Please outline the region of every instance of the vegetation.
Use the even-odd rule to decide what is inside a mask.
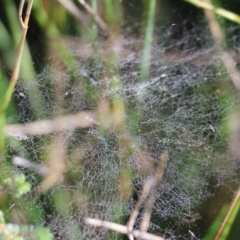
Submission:
[[[152,0],[147,1],[101,0],[56,1],[34,0],[29,2],[6,0],[2,3],[0,22],[0,168],[0,239],[95,239],[123,239],[123,233],[129,238],[162,239],[173,236],[210,239],[234,239],[239,233],[235,226],[239,220],[239,199],[238,160],[232,161],[239,154],[231,137],[239,129],[229,119],[238,113],[239,94],[240,87],[238,65],[232,53],[237,48],[232,41],[239,30],[240,16],[225,7],[225,2],[217,1],[217,6],[209,1],[191,0],[173,2]],[[183,78],[182,85],[175,89],[184,68],[197,70],[199,66],[191,61],[191,56],[205,51],[207,45],[212,47],[217,57],[211,57],[209,71],[205,60],[203,66],[210,77],[202,82],[203,76],[195,76],[193,71],[189,81]],[[210,30],[206,41],[195,36],[193,45],[186,36],[186,47],[181,31],[187,35],[198,25]],[[184,17],[175,20],[175,12],[179,5],[191,15],[182,26],[177,21],[185,22]],[[204,217],[208,225],[191,226]],[[218,192],[223,200],[219,207],[215,203]],[[166,66],[160,66],[158,58],[166,58]],[[211,215],[208,207],[214,204],[216,208]],[[176,77],[173,82],[165,79],[172,74]],[[191,212],[203,208],[201,215]],[[228,145],[232,149],[234,158],[228,152]],[[212,72],[220,77],[216,82]],[[159,67],[167,71],[159,74]],[[193,18],[195,23],[187,29]],[[231,163],[224,160],[227,155]],[[198,192],[201,184],[203,193]],[[168,230],[169,224],[175,227]],[[234,1],[228,1],[229,7]],[[95,230],[100,226],[104,230]],[[170,149],[177,149],[175,154]],[[186,111],[185,115],[178,112]],[[198,35],[204,36],[204,31]],[[188,66],[182,64],[185,60]],[[232,32],[227,31],[231,26]]]

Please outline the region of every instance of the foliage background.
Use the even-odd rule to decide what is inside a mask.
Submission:
[[[100,58],[110,58],[105,64],[112,70],[107,77],[118,75],[118,71],[114,66],[118,60],[111,49],[124,37],[135,39],[143,39],[147,30],[146,19],[148,15],[148,1],[133,0],[129,1],[95,1],[88,1],[94,9],[97,6],[100,15],[105,21],[111,32],[111,42],[108,50],[101,55],[101,49],[108,38],[104,32],[98,28],[94,20],[77,1],[73,1],[81,12],[82,21],[74,17],[57,1],[35,0],[32,11],[22,63],[19,83],[10,104],[4,117],[7,124],[24,123],[61,116],[77,112],[78,107],[69,109],[69,101],[63,100],[64,91],[61,87],[68,82],[68,88],[72,89],[77,78],[75,74],[80,68],[78,61],[82,64],[85,55],[87,64],[97,67]],[[18,224],[41,224],[50,228],[56,239],[74,239],[70,233],[72,228],[77,235],[79,230],[77,225],[71,225],[69,219],[67,228],[63,230],[51,223],[59,220],[54,216],[63,215],[71,216],[71,203],[75,202],[74,197],[80,197],[78,190],[66,191],[62,188],[52,191],[64,175],[66,180],[67,190],[78,181],[80,173],[68,168],[63,162],[54,162],[54,153],[59,152],[64,156],[66,150],[71,152],[72,145],[67,150],[62,139],[67,139],[66,135],[53,134],[53,136],[36,136],[27,145],[7,137],[6,141],[6,148],[1,156],[3,164],[1,170],[4,177],[10,173],[23,172],[34,189],[43,187],[41,195],[27,194],[19,202],[8,188],[9,194],[1,193],[0,198],[1,207],[7,222],[12,222]],[[208,42],[201,41],[197,47],[195,42],[189,42],[187,36],[193,33],[202,36],[204,17],[203,11],[183,1],[175,0],[156,1],[153,43],[166,41],[173,46],[172,52],[181,56],[185,49],[201,50]],[[13,67],[21,29],[19,23],[17,12],[19,1],[5,0],[1,3],[0,16],[0,56],[1,66],[0,99],[4,96]],[[197,226],[198,230],[204,236],[219,215],[225,204],[229,204],[238,186],[237,176],[233,180],[216,188],[213,180],[213,195],[201,204],[201,215],[205,218]],[[103,111],[110,105],[112,114],[118,115],[115,111],[126,108],[125,104],[117,90],[113,100],[109,100],[109,105],[103,102],[100,109],[100,89],[92,88],[87,78],[82,75],[82,86],[78,88],[85,93],[76,101],[82,101],[81,110],[88,111],[96,109],[104,112],[99,114],[109,116],[109,110]],[[107,124],[108,117],[100,119],[100,128],[109,145],[121,149],[121,160],[133,150],[125,146],[132,142],[127,138],[122,139],[115,137],[116,132],[120,137],[128,135],[126,128],[126,120],[120,117],[112,121],[116,131],[113,135]],[[46,162],[53,169],[59,171],[60,177],[55,174],[55,180],[50,180],[31,171],[13,166],[11,162],[12,156],[21,154],[33,162],[39,159],[38,165]],[[226,34],[229,49],[238,52],[239,40],[239,28],[234,24],[219,18],[223,25],[223,29]],[[126,170],[119,178],[123,187],[119,189],[121,198],[128,199],[129,194],[134,196],[134,188],[124,183],[133,178],[131,173]],[[224,8],[240,14],[239,1],[226,1],[212,1],[216,4],[221,4]],[[84,146],[71,154],[83,154],[91,150],[88,145],[94,144],[95,139],[85,141]],[[233,92],[217,104],[220,109],[229,103],[229,99],[236,98]],[[237,227],[239,216],[235,221],[229,239],[233,239],[240,234]],[[127,120],[134,126],[138,124],[137,118],[126,110]],[[116,220],[123,223],[127,221],[127,214],[123,215],[117,213],[117,207],[111,210],[118,216]],[[48,81],[42,90],[41,77],[43,73],[50,79],[54,77],[54,82]],[[77,136],[84,139],[88,130],[80,129]],[[222,141],[228,144],[228,137],[231,133],[227,129],[225,137]],[[109,88],[116,89],[121,83],[117,81]],[[89,55],[94,54],[94,50],[99,53],[89,62]],[[79,50],[80,57],[71,53],[72,49]],[[75,158],[73,165],[77,168],[81,165]],[[169,30],[170,35],[161,33],[164,28]],[[94,79],[99,72],[88,74]],[[91,43],[93,50],[88,50],[87,43]],[[109,239],[115,239],[116,235],[108,235]],[[31,208],[27,209],[22,206],[27,206],[31,201]],[[151,44],[147,43],[141,47],[146,48]],[[55,78],[58,74],[65,77]],[[224,128],[224,121],[219,128]],[[209,82],[209,90],[213,88]],[[233,114],[227,110],[225,114]],[[48,144],[53,151],[47,149]],[[190,162],[186,161],[184,168]],[[229,33],[228,29],[235,29]],[[81,53],[85,54],[82,60]],[[134,135],[138,129],[134,129]],[[209,235],[216,231],[217,227]],[[141,72],[145,71],[143,66]],[[45,181],[46,185],[41,184]]]

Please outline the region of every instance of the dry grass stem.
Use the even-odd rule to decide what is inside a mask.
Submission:
[[[84,1],[86,0],[78,0],[81,5],[85,8],[90,15],[92,15],[92,16],[101,29],[107,34],[108,34],[108,27],[107,25],[99,15],[92,9],[90,5],[87,5],[89,4]]]
[[[147,232],[147,229],[148,231],[151,216],[152,210],[154,206],[155,200],[155,196],[153,192],[152,191],[152,195],[151,193],[150,195],[144,210],[143,216],[140,227],[140,231],[143,232]]]
[[[66,163],[65,159],[67,148],[65,141],[65,137],[64,134],[62,134],[58,133],[56,137],[55,135],[52,139],[49,151],[47,154],[47,156],[48,174],[44,176],[44,178],[38,187],[38,193],[43,193],[47,192],[50,188],[59,183],[63,179],[66,169]]]
[[[22,18],[23,6],[24,6],[25,0],[21,0],[19,8],[19,20],[21,25],[23,29],[27,29],[28,28],[28,24],[31,11],[33,2],[33,0],[29,1],[26,12],[25,17],[23,22]]]
[[[236,63],[231,53],[225,50],[226,48],[225,38],[223,33],[217,20],[216,16],[214,12],[209,10],[204,10],[205,16],[208,22],[209,27],[213,38],[220,54],[221,54],[221,59],[229,74],[233,84],[238,91],[240,91],[240,74],[236,68]],[[204,0],[205,3],[211,4],[211,0]]]
[[[127,227],[122,225],[106,221],[98,220],[99,219],[86,218],[85,221],[86,224],[92,225],[96,227],[103,227],[123,234],[128,234],[128,230]],[[151,234],[137,230],[133,230],[133,232],[132,233],[135,238],[140,238],[146,240],[165,240],[162,237]]]
[[[237,193],[232,201],[227,213],[224,219],[214,238],[214,240],[218,240],[220,237],[224,229],[225,228],[230,216],[232,213],[236,205],[240,198],[240,186],[237,191]]]
[[[24,158],[18,156],[14,156],[12,159],[12,163],[16,166],[26,168],[32,170],[40,175],[45,176],[49,173],[49,168],[46,166],[42,164],[38,164],[31,162],[28,160]]]
[[[74,3],[68,0],[57,0],[65,9],[69,11],[69,13],[73,15],[76,18],[83,22],[89,21],[88,20],[88,16],[79,9],[77,7]]]
[[[58,132],[70,130],[73,130],[77,128],[85,128],[89,127],[93,125],[99,125],[98,120],[97,113],[93,111],[88,111],[90,112],[81,112],[74,114],[65,116],[61,116],[51,120],[42,120],[29,123],[25,124],[21,124],[7,125],[5,131],[8,136],[12,136],[20,140],[26,140],[28,139],[27,135],[36,135],[49,134],[53,132]]]
[[[169,153],[166,152],[162,153],[156,170],[154,174],[154,175],[147,179],[145,183],[144,184],[141,195],[132,213],[129,218],[129,220],[127,226],[128,232],[128,236],[130,240],[133,240],[133,230],[134,224],[139,213],[141,207],[144,202],[149,195],[145,210],[143,217],[143,220],[141,224],[141,228],[145,231],[147,231],[151,214],[152,209],[154,205],[155,199],[155,194],[154,192],[157,185],[158,184],[159,184],[162,179],[164,171],[165,170],[168,159],[168,154]]]
[[[26,0],[21,0],[19,8],[19,17],[20,23],[22,27],[22,31],[19,45],[17,53],[16,60],[13,71],[7,91],[4,99],[1,106],[1,110],[4,111],[6,110],[11,99],[16,83],[18,79],[20,68],[23,50],[24,48],[24,44],[26,37],[28,26],[29,19],[31,10],[32,8],[33,0],[30,0],[28,4],[24,20],[23,22],[22,15],[23,8],[25,1]]]

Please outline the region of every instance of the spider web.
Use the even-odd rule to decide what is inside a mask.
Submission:
[[[41,224],[50,226],[57,239],[123,239],[122,235],[102,229],[97,229],[84,223],[84,218],[89,217],[125,224],[136,204],[145,181],[152,173],[163,151],[168,151],[169,159],[162,181],[155,189],[155,202],[148,231],[169,239],[190,239],[189,228],[199,238],[203,237],[206,230],[201,225],[204,220],[197,220],[193,227],[186,225],[182,219],[183,214],[200,213],[202,204],[213,195],[216,188],[222,185],[226,186],[233,193],[237,182],[236,165],[228,151],[228,141],[223,125],[239,101],[235,95],[226,71],[222,65],[220,58],[212,45],[208,31],[196,28],[182,38],[176,39],[173,28],[181,28],[183,33],[187,32],[185,23],[181,26],[169,26],[160,30],[161,37],[152,44],[151,60],[149,64],[149,77],[141,83],[141,62],[143,41],[128,37],[122,37],[117,49],[119,61],[109,64],[109,57],[95,58],[90,44],[83,45],[77,49],[73,42],[69,41],[72,56],[77,57],[78,61],[76,65],[58,64],[44,68],[34,81],[27,83],[19,81],[14,94],[19,114],[16,118],[8,118],[8,127],[16,121],[26,125],[25,131],[11,132],[7,146],[10,160],[15,156],[28,160],[36,166],[28,168],[17,167],[17,171],[23,171],[31,184],[34,192],[50,174],[56,177],[55,182],[46,187],[47,193],[34,196],[25,196],[26,205],[18,203],[19,207],[32,224]],[[47,134],[31,134],[26,130],[31,122],[76,114],[83,111],[88,112],[97,111],[102,118],[88,117],[88,127],[81,128],[70,124],[62,129],[51,131]],[[109,111],[119,101],[123,103],[125,110],[121,112],[120,118],[123,119],[122,129],[111,123]],[[36,119],[34,112],[39,106],[37,101],[29,100],[29,93],[33,89],[38,89],[43,102],[41,119]],[[100,56],[105,52],[108,46],[103,44],[99,48]],[[139,227],[143,213],[141,212],[135,223],[135,228]],[[50,57],[55,60],[70,53],[62,52],[55,56]],[[41,167],[47,168],[47,174],[43,172],[39,173]],[[237,28],[230,28],[229,35],[235,32]],[[58,123],[54,122],[51,129],[56,129]]]

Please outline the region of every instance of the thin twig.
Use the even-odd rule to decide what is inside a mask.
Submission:
[[[233,201],[232,201],[227,213],[224,219],[214,238],[214,240],[218,240],[221,235],[223,231],[226,226],[227,222],[229,221],[229,217],[230,217],[237,203],[240,199],[240,186],[237,191],[237,193],[234,198]]]
[[[89,14],[91,14],[94,19],[101,29],[107,34],[108,34],[108,27],[107,25],[99,15],[93,10],[89,4],[84,1],[86,0],[78,0],[81,5],[86,9]]]
[[[162,153],[158,163],[156,171],[154,175],[154,184],[151,189],[149,198],[148,199],[143,216],[140,228],[141,232],[147,232],[148,228],[149,228],[149,224],[152,211],[155,201],[155,191],[157,184],[159,184],[161,182],[163,175],[168,159],[168,154],[169,153],[166,152]]]
[[[49,168],[46,166],[42,164],[38,164],[31,162],[28,160],[24,158],[18,156],[14,156],[12,159],[12,163],[16,166],[22,167],[25,168],[30,169],[43,176],[46,176],[49,172]]]
[[[162,153],[158,163],[157,169],[156,170],[154,176],[150,177],[144,184],[141,195],[132,213],[129,218],[127,225],[128,232],[128,236],[130,240],[133,240],[133,233],[132,235],[134,224],[139,213],[141,207],[146,198],[150,195],[145,210],[142,223],[141,226],[141,230],[147,231],[151,214],[152,209],[154,205],[155,200],[154,193],[156,187],[160,182],[162,179],[164,171],[165,170],[168,159],[168,154],[169,153],[166,152]]]
[[[96,227],[103,227],[123,234],[128,234],[128,230],[127,227],[122,225],[106,221],[98,220],[99,219],[86,218],[85,221],[86,224],[92,225]],[[133,230],[133,232],[132,233],[135,238],[140,238],[146,240],[165,240],[162,237],[151,234],[137,230]]]
[[[128,234],[129,239],[132,240],[133,240],[133,233],[132,235],[134,224],[139,213],[141,207],[147,197],[148,196],[151,189],[154,184],[154,178],[150,177],[144,184],[141,195],[136,205],[129,218],[129,220],[127,224]]]
[[[22,18],[22,13],[25,0],[21,0],[19,8],[19,17],[20,23],[22,27],[22,31],[19,45],[17,53],[16,60],[14,68],[7,91],[2,104],[1,107],[1,111],[5,111],[11,99],[16,83],[18,79],[20,68],[23,50],[24,48],[24,44],[26,37],[28,26],[29,19],[32,7],[33,1],[34,0],[30,0],[28,4],[24,20]]]
[[[216,16],[214,12],[209,10],[204,10],[205,16],[208,22],[209,27],[213,38],[217,47],[217,49],[221,55],[221,59],[229,74],[233,84],[238,91],[240,91],[240,74],[236,68],[236,63],[232,55],[232,54],[225,50],[226,48],[226,44],[224,35],[218,22]],[[211,1],[209,0],[204,0],[205,3],[211,5]]]
[[[77,7],[74,3],[68,0],[57,0],[65,9],[69,11],[69,13],[73,15],[76,18],[83,22],[85,22],[87,19],[87,15],[79,9]]]
[[[24,23],[25,28],[28,28],[28,24],[29,20],[32,7],[33,3],[33,0],[30,0],[28,4],[27,9],[25,14]],[[24,2],[26,1],[24,0],[20,0]]]
[[[5,133],[9,136],[12,136],[20,140],[26,140],[28,139],[27,135],[36,135],[49,134],[53,132],[58,132],[70,130],[73,130],[77,128],[86,128],[93,125],[99,125],[98,121],[97,120],[97,113],[93,111],[88,111],[90,112],[81,112],[74,114],[65,116],[61,116],[51,120],[42,120],[29,123],[25,124],[19,124],[7,125],[5,129]]]
[[[155,196],[153,191],[151,191],[151,193],[149,197],[146,205],[144,211],[143,216],[140,227],[141,232],[147,232],[149,227],[149,224],[151,216],[152,210],[154,206],[155,200]]]
[[[21,25],[23,29],[26,28],[26,27],[22,19],[22,15],[24,3],[26,1],[22,0],[21,1],[19,7],[19,11],[18,12],[19,16],[19,20]]]
[[[66,169],[66,155],[67,147],[65,139],[65,134],[59,133],[52,137],[52,140],[50,144],[48,153],[47,157],[48,161],[48,174],[44,176],[44,178],[40,184],[39,184],[37,189],[34,190],[36,190],[38,194],[44,193],[49,190],[49,189],[63,180]]]

